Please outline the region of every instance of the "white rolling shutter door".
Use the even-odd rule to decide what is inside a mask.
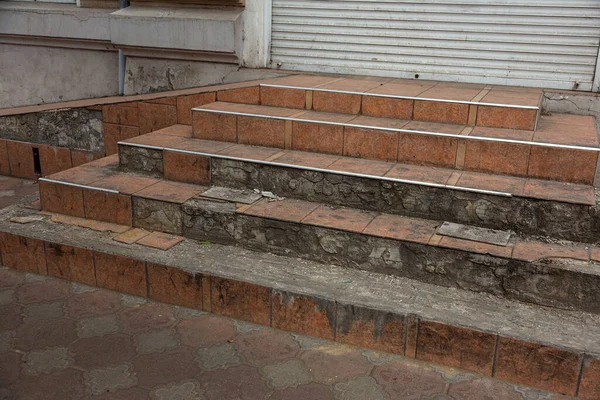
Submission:
[[[273,0],[272,41],[272,66],[290,70],[387,76],[428,79],[569,89],[592,90],[600,41],[600,0],[426,0],[420,1],[398,0]]]

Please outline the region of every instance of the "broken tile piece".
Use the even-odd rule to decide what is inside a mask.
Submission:
[[[510,232],[478,227],[454,223],[445,221],[437,231],[438,235],[448,236],[456,238],[491,244],[502,246],[506,246],[509,242],[511,236]]]
[[[145,237],[151,233],[143,229],[137,228],[133,228],[113,238],[113,240],[123,243],[132,244]]]
[[[160,232],[154,232],[137,241],[137,245],[138,244],[163,250],[167,250],[171,248],[183,240],[184,238],[180,236],[172,235]]]

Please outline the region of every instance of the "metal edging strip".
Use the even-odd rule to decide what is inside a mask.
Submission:
[[[429,98],[425,98],[410,96],[393,95],[367,92],[362,92],[339,90],[314,87],[306,87],[286,85],[268,84],[259,84],[259,86],[268,87],[287,89],[292,89],[316,91],[335,93],[358,95],[362,95],[374,97],[384,97],[398,99],[414,100],[438,102],[470,105],[495,107],[510,108],[534,110],[538,110],[540,106],[530,106],[507,104],[492,103],[471,101],[465,101],[445,99]]]
[[[242,116],[253,117],[268,119],[286,120],[298,122],[314,123],[319,124],[349,127],[353,128],[379,130],[381,131],[405,133],[418,134],[435,136],[449,137],[470,140],[477,140],[484,141],[536,146],[574,150],[591,151],[600,152],[600,148],[572,145],[567,145],[519,140],[488,137],[476,136],[470,136],[458,134],[425,131],[397,128],[382,127],[367,125],[337,122],[314,120],[291,117],[264,115],[252,113],[247,113],[235,111],[217,110],[201,108],[192,108],[193,111]]]
[[[300,169],[315,172],[328,173],[332,173],[346,176],[362,178],[380,180],[395,183],[402,183],[437,188],[444,188],[469,192],[494,195],[505,197],[513,197],[511,193],[500,192],[471,188],[427,182],[409,180],[380,176],[364,174],[321,168],[282,163],[278,163],[275,161],[268,161],[222,155],[214,153],[207,153],[196,151],[165,147],[161,149],[178,153],[195,155],[222,159],[234,161],[249,162],[265,165],[279,167]],[[135,143],[120,142],[117,144],[122,145],[136,147],[143,147],[145,146]]]
[[[100,188],[96,187],[68,182],[55,180],[54,179],[44,178],[39,178],[38,181],[57,184],[74,187],[84,189],[104,192],[114,194],[120,194],[120,192],[116,190]]]

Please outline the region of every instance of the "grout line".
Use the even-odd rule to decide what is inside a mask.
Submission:
[[[419,338],[420,334],[420,318],[415,318],[416,324],[415,346],[414,357],[415,360],[419,359],[418,358]]]
[[[500,337],[497,333],[494,347],[493,356],[493,362],[492,366],[491,377],[493,377],[496,375],[497,363],[497,355],[499,344]]]
[[[581,358],[581,360],[579,368],[578,376],[576,384],[576,388],[575,397],[578,397],[583,376],[584,367],[585,365],[585,361],[587,357],[584,353]]]
[[[146,278],[146,297],[149,298],[150,298],[150,286],[148,268],[148,262],[144,262],[144,266]]]
[[[267,161],[273,161],[278,158],[288,153],[284,150],[274,154],[266,159],[264,160]]]

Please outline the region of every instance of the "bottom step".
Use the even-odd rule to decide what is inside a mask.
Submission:
[[[26,224],[12,223],[9,219],[34,214],[32,209],[15,206],[4,211],[0,217],[0,248],[3,264],[12,268],[38,272],[125,292],[145,295],[157,300],[175,303],[282,329],[375,349],[385,350],[410,357],[470,370],[484,375],[587,399],[599,399],[600,392],[600,316],[592,314],[543,308],[470,292],[435,286],[407,279],[326,265],[262,253],[256,253],[233,247],[210,245],[187,239],[167,251],[155,250],[135,244],[129,245],[114,241],[113,234],[39,220]]]

